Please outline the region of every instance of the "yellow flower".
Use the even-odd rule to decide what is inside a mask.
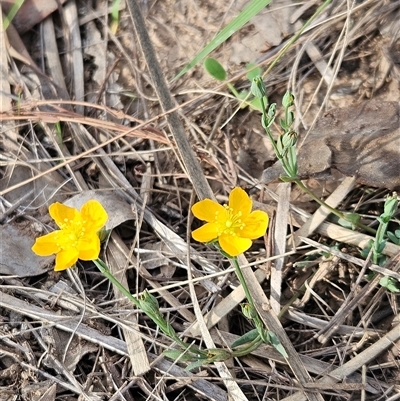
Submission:
[[[32,248],[33,252],[40,256],[48,256],[56,253],[55,271],[59,271],[64,270],[74,265],[78,259],[87,261],[97,259],[100,252],[100,240],[97,233],[105,224],[108,218],[106,211],[98,201],[94,200],[90,200],[82,206],[80,211],[57,202],[53,204],[49,207],[49,214],[53,218],[60,229],[38,238]]]
[[[265,212],[257,210],[252,212],[252,201],[245,191],[237,187],[232,190],[229,197],[228,205],[221,205],[214,201],[209,199],[205,199],[194,204],[191,210],[196,218],[206,221],[206,224],[192,232],[192,236],[196,241],[203,242],[208,242],[218,240],[221,249],[230,256],[236,256],[250,248],[252,240],[256,239],[265,234],[268,224],[268,216]]]

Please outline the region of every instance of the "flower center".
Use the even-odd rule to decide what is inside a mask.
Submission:
[[[74,248],[78,248],[79,242],[85,234],[85,222],[79,219],[73,220],[64,219],[64,223],[60,224],[60,229],[61,229],[56,237],[57,245],[62,249]]]
[[[223,205],[227,212],[223,217],[223,220],[221,217],[223,216],[218,216],[218,211],[216,214],[216,219],[219,223],[219,230],[218,234],[219,236],[223,234],[233,236],[239,235],[241,230],[245,227],[245,225],[242,220],[242,212],[233,213],[233,209],[227,205]]]

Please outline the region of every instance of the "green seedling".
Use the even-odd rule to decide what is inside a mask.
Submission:
[[[251,87],[251,92],[255,97],[260,99],[262,112],[261,123],[274,149],[274,151],[282,166],[286,174],[279,178],[285,182],[293,182],[312,198],[319,204],[337,216],[342,220],[348,222],[352,226],[364,229],[366,231],[375,234],[375,230],[360,223],[358,215],[351,213],[343,213],[332,207],[314,195],[314,193],[305,186],[299,177],[296,148],[298,134],[292,127],[294,120],[294,114],[292,110],[294,103],[294,96],[290,92],[286,92],[282,100],[282,106],[284,110],[284,117],[280,119],[279,123],[281,132],[276,141],[271,133],[271,126],[274,124],[276,115],[276,103],[267,105],[265,100],[266,98],[266,87],[261,76],[254,77]]]
[[[250,92],[245,90],[238,92],[232,83],[226,82],[227,87],[232,93],[240,102],[242,106],[240,107],[246,107],[248,106],[255,110],[261,111],[261,104],[260,100],[256,97],[249,97]],[[204,62],[204,67],[207,72],[215,79],[221,82],[225,81],[227,77],[227,73],[223,66],[214,58],[207,58]],[[246,77],[251,81],[254,76],[258,76],[261,72],[261,69],[253,64],[249,64],[245,67],[248,71]]]
[[[400,245],[400,229],[398,229],[393,232],[387,231],[387,235],[390,241],[397,245]]]
[[[247,337],[242,337],[242,341],[231,350],[219,349],[201,349],[196,345],[187,343],[179,337],[172,325],[167,321],[161,312],[156,298],[146,290],[138,296],[133,296],[111,272],[106,264],[100,259],[94,259],[93,262],[104,276],[129,300],[149,317],[167,337],[174,341],[174,348],[164,351],[165,355],[173,360],[187,362],[186,370],[192,370],[201,366],[228,359],[234,357],[238,357],[246,355],[258,348],[263,342],[270,344],[285,357],[287,357],[286,351],[281,344],[275,334],[268,330],[264,325],[256,309],[250,292],[244,279],[237,257],[232,257],[222,252],[221,253],[230,258],[235,268],[237,276],[245,291],[247,302],[242,308],[243,312],[248,319],[254,324],[255,328]],[[106,233],[102,233],[102,239]],[[264,222],[267,226],[268,221]],[[258,219],[262,218],[258,215]]]
[[[389,292],[395,293],[399,293],[400,292],[399,283],[397,280],[392,277],[386,276],[385,276],[380,279],[379,283],[382,287],[386,288]]]
[[[56,122],[54,126],[55,130],[57,143],[58,143],[60,147],[63,143],[63,138],[61,124],[60,122]]]
[[[370,240],[366,248],[361,251],[361,255],[366,258],[371,251],[371,259],[373,263],[381,266],[385,263],[387,259],[383,252],[387,242],[389,240],[399,245],[400,240],[400,230],[398,229],[393,233],[387,231],[388,226],[398,209],[399,201],[396,193],[386,199],[384,206],[384,211],[378,218],[379,225],[374,240]],[[380,285],[389,291],[395,293],[400,292],[398,281],[391,277],[383,276],[380,281]]]

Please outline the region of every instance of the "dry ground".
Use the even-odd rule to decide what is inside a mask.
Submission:
[[[286,362],[272,347],[264,345],[250,355],[188,371],[161,354],[173,345],[142,312],[126,301],[88,261],[60,274],[53,271],[53,258],[38,258],[29,250],[35,238],[54,227],[47,213],[49,204],[60,200],[78,206],[91,197],[101,200],[110,215],[108,226],[114,230],[101,256],[133,294],[152,288],[164,315],[187,342],[224,348],[253,327],[241,312],[242,290],[228,262],[216,250],[190,240],[190,227],[198,227],[189,214],[201,177],[189,177],[174,130],[167,124],[125,1],[120,4],[118,25],[113,25],[109,14],[112,2],[70,0],[62,5],[52,1],[28,0],[6,32],[0,36],[1,132],[0,196],[1,243],[0,278],[0,400],[9,400],[277,400],[395,400],[400,398],[398,296],[380,287],[360,255],[370,237],[364,232],[345,229],[321,212],[310,198],[288,183],[263,183],[261,172],[275,160],[270,145],[263,133],[258,112],[240,106],[229,90],[206,75],[200,64],[176,81],[172,77],[244,7],[245,1],[174,0],[140,2],[146,25],[193,152],[215,195],[222,203],[233,186],[241,186],[251,194],[257,207],[266,210],[272,219],[266,238],[257,240],[245,256],[252,266],[244,271],[263,318],[275,325],[273,330],[288,346],[290,357]],[[389,102],[399,101],[400,63],[400,2],[387,0],[334,1],[286,52],[265,78],[270,101],[279,103],[287,88],[296,96],[296,128],[304,136],[332,108],[351,108],[373,99],[385,111]],[[212,54],[225,66],[232,83],[239,89],[248,89],[244,66],[251,61],[266,71],[284,46],[322,2],[277,0]],[[335,173],[323,180],[307,176],[306,184],[320,197],[327,199],[341,210],[361,213],[363,223],[375,227],[389,189],[382,185],[369,186]],[[394,128],[394,143],[398,140],[397,117],[384,112],[360,118],[360,131],[368,134],[370,125]],[[399,245],[387,244],[385,273],[397,278],[400,267]],[[388,159],[388,147],[376,146],[377,159],[399,162],[395,155]],[[348,122],[340,113],[337,135],[345,132]],[[314,148],[309,158],[321,158],[320,149]],[[12,0],[1,1],[5,13]],[[279,323],[274,313],[283,308]],[[265,307],[269,298],[273,311]],[[390,229],[399,227],[396,219]]]

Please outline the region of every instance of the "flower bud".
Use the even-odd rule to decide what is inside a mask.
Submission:
[[[263,78],[259,76],[252,79],[251,90],[252,93],[255,97],[260,99],[266,96],[266,88],[264,83],[262,79]]]
[[[394,192],[393,195],[387,198],[384,205],[384,215],[391,216],[388,218],[390,218],[396,213],[398,206],[399,200],[398,202],[397,193]]]
[[[250,304],[246,303],[242,303],[241,306],[242,311],[246,318],[252,320],[257,316],[257,312],[255,310]]]
[[[286,92],[282,100],[282,104],[284,108],[286,108],[291,107],[294,103],[294,95],[292,93],[288,92]]]
[[[296,132],[292,130],[288,132],[286,132],[281,136],[281,140],[283,149],[287,149],[294,146],[296,144],[298,136]]]
[[[158,302],[156,298],[146,290],[138,297],[138,299],[139,305],[141,310],[151,317],[158,316],[160,315]]]

